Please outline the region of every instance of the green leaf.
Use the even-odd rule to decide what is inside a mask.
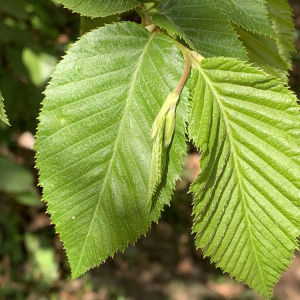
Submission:
[[[141,234],[145,234],[152,221],[157,221],[164,205],[169,203],[176,180],[180,178],[182,157],[186,150],[185,135],[188,110],[188,92],[183,90],[176,112],[176,125],[173,141],[169,151],[167,170],[162,182],[153,211],[146,210],[151,154],[153,142],[150,138],[152,124],[166,98],[177,85],[184,70],[184,61],[174,41],[159,33],[150,34],[143,26],[132,23],[119,23],[94,30],[81,38],[58,65],[52,80],[45,93],[46,97],[43,103],[35,148],[37,152],[37,166],[40,171],[40,181],[52,220],[64,243],[71,266],[73,277],[79,276],[88,269],[102,262],[118,250],[123,251],[129,243],[134,243]]]
[[[277,38],[276,40],[279,53],[280,53],[281,57],[286,63],[289,70],[291,67],[291,60],[290,58],[291,52],[295,52],[294,33],[294,23],[292,17],[292,13],[290,5],[284,0],[268,0],[266,2],[273,29],[276,34]]]
[[[130,10],[138,5],[138,1],[132,0],[93,0],[89,1],[75,0],[60,0],[59,2],[63,4],[67,8],[84,16],[97,17],[104,17],[115,14],[124,12]]]
[[[171,93],[167,97],[162,106],[153,123],[151,131],[151,138],[154,139],[151,161],[150,168],[147,202],[147,207],[149,207],[151,202],[151,210],[154,206],[156,201],[152,201],[154,195],[162,181],[165,168],[168,147],[172,140],[175,128],[175,115],[177,103],[180,97],[180,93],[177,91],[178,85],[175,90]],[[188,76],[189,70],[189,62],[188,67],[187,75],[184,74],[185,77],[184,84]],[[181,83],[182,77],[179,83]]]
[[[269,14],[272,23],[272,27],[276,35],[274,39],[260,34],[247,31],[240,27],[235,28],[243,44],[247,49],[249,58],[255,65],[261,68],[266,72],[272,75],[283,79],[287,82],[288,71],[291,67],[291,58],[290,60],[291,52],[295,51],[294,39],[293,38],[294,24],[291,15],[291,9],[288,3],[284,0],[269,0],[266,2]]]
[[[269,36],[276,37],[270,25],[270,22],[268,16],[268,12],[265,5],[265,0],[212,0],[211,2],[213,3],[223,11],[231,21],[239,25],[248,30]]]
[[[159,186],[162,180],[165,167],[165,161],[166,163],[165,154],[164,143],[164,139],[165,119],[160,125],[158,129],[157,135],[155,136],[153,145],[151,161],[150,166],[149,181],[148,186],[147,203],[146,208],[150,207],[152,210],[155,205],[155,201],[152,201]]]
[[[279,279],[282,272],[288,268],[294,250],[297,246],[297,237],[300,232],[300,201],[300,128],[299,107],[296,103],[297,99],[279,80],[266,74],[260,70],[233,59],[225,58],[203,59],[198,68],[194,71],[193,80],[195,87],[189,127],[189,136],[201,150],[200,173],[190,189],[195,194],[194,203],[194,223],[193,230],[196,234],[196,245],[220,267],[238,280],[247,284],[267,299],[271,297],[273,287]]]
[[[240,39],[247,50],[249,59],[254,65],[263,69],[263,70],[271,75],[281,78],[285,78],[287,75],[287,70],[291,67],[282,57],[279,51],[276,40],[271,38],[270,37],[247,31],[241,27],[236,26],[235,29]]]
[[[4,105],[4,100],[0,91],[0,120],[4,122],[5,124],[9,125],[9,122],[5,112]]]
[[[153,22],[157,24],[160,27],[175,33],[182,38],[195,50],[205,57],[220,56],[234,57],[246,60],[247,58],[246,52],[239,41],[237,36],[233,29],[230,25],[226,16],[216,7],[206,0],[164,0],[158,4],[158,13],[153,15]]]

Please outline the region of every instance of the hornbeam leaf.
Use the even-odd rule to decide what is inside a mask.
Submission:
[[[260,34],[247,31],[241,27],[236,26],[235,29],[240,39],[247,50],[249,59],[254,65],[263,69],[267,73],[276,77],[286,79],[287,71],[290,67],[290,63],[285,60],[280,53],[278,48],[277,41],[267,36],[261,35]]]
[[[291,66],[291,61],[290,57],[291,53],[295,51],[294,35],[294,23],[292,17],[292,13],[290,5],[284,0],[266,0],[267,7],[272,24],[273,29],[276,34],[277,38],[276,40],[277,44],[278,50],[282,58],[286,63],[289,69]]]
[[[5,124],[9,125],[9,122],[5,112],[4,105],[4,100],[0,91],[0,120],[4,122]]]
[[[137,6],[139,1],[131,0],[92,0],[88,1],[76,0],[59,0],[59,2],[63,4],[66,8],[73,10],[75,12],[79,13],[84,16],[95,17],[104,17],[115,14],[127,11]]]
[[[184,69],[184,60],[173,40],[159,33],[150,34],[143,26],[132,23],[119,23],[94,30],[81,38],[59,64],[45,93],[35,147],[37,151],[37,166],[40,171],[40,183],[43,188],[43,197],[48,205],[48,210],[66,249],[70,263],[73,277],[79,276],[88,269],[102,262],[118,250],[122,251],[130,243],[134,243],[141,234],[145,234],[152,221],[157,221],[164,205],[169,203],[176,180],[180,178],[182,157],[186,150],[185,135],[188,110],[188,92],[184,90],[176,110],[176,126],[173,141],[170,147],[166,169],[153,210],[146,210],[147,194],[152,146],[153,142],[150,138],[152,124],[166,98],[177,85]]]
[[[158,6],[158,12],[152,16],[154,22],[160,27],[175,33],[182,38],[195,50],[205,57],[218,56],[225,56],[238,58],[247,60],[246,52],[239,41],[237,36],[233,29],[230,25],[227,17],[216,7],[206,0],[162,0]]]
[[[293,38],[294,24],[291,15],[291,9],[288,3],[284,0],[268,0],[266,3],[270,18],[272,23],[272,27],[276,35],[274,39],[270,37],[247,31],[240,27],[235,28],[243,44],[247,49],[249,58],[255,65],[261,68],[266,72],[277,77],[282,78],[287,82],[287,72],[291,67],[291,58],[290,60],[291,52],[295,52],[295,46]]]
[[[275,37],[275,35],[271,28],[267,9],[265,5],[265,0],[212,0],[212,2],[224,12],[232,22],[240,25],[244,28],[248,30],[269,36]]]
[[[271,296],[273,287],[290,263],[293,252],[297,246],[297,237],[300,233],[300,124],[299,107],[296,103],[297,99],[278,79],[270,76],[260,70],[236,60],[228,58],[211,58],[203,60],[194,71],[193,80],[195,87],[192,97],[193,101],[189,127],[189,136],[202,151],[200,164],[201,172],[192,185],[191,190],[194,194],[194,223],[193,230],[196,234],[196,245],[220,267],[238,280],[247,284],[268,300]]]

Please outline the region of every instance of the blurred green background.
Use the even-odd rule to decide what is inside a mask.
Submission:
[[[149,231],[146,237],[142,237],[135,246],[131,246],[123,253],[119,253],[102,265],[75,280],[71,280],[70,271],[64,249],[46,211],[46,205],[41,200],[41,190],[37,186],[37,172],[34,168],[34,153],[31,149],[38,121],[37,118],[43,97],[42,93],[56,64],[80,34],[104,23],[121,20],[138,21],[138,17],[131,13],[111,17],[103,20],[95,19],[91,21],[85,18],[80,27],[80,17],[64,8],[53,0],[0,0],[0,89],[4,97],[6,110],[11,126],[0,123],[0,300],[42,300],[46,299],[55,300],[156,300],[261,299],[258,295],[246,287],[229,278],[202,256],[201,250],[196,251],[191,233],[191,195],[187,195],[188,186],[199,171],[198,163],[199,156],[191,146],[185,161],[182,181],[177,184],[177,191],[173,197],[172,206],[166,208],[159,223],[154,225]],[[274,299],[300,300],[300,259],[296,254],[290,270],[286,272],[275,289]],[[290,74],[290,86],[300,96],[300,0],[291,1],[296,24],[295,37],[297,52],[293,56],[293,69]]]

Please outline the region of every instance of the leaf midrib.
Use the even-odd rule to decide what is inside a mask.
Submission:
[[[119,141],[123,127],[124,121],[126,118],[127,112],[131,102],[130,100],[132,96],[135,85],[137,78],[137,76],[140,70],[145,55],[149,46],[153,39],[156,34],[157,33],[154,33],[149,36],[149,39],[145,46],[140,58],[137,63],[136,69],[133,75],[132,84],[131,84],[127,99],[126,98],[127,103],[124,110],[124,115],[122,119],[120,124],[120,128],[115,143],[113,150],[113,152],[108,168],[107,172],[103,181],[101,190],[99,194],[98,202],[94,211],[94,213],[91,221],[89,227],[81,252],[79,260],[77,266],[76,271],[75,269],[74,274],[76,274],[81,264],[82,258],[85,251],[86,243],[87,245],[87,240],[90,234],[91,229],[100,204],[101,202],[101,198],[106,186],[106,182],[109,176],[115,157],[116,154]]]
[[[198,69],[201,74],[205,80],[206,84],[208,85],[211,90],[213,95],[215,95],[215,99],[217,100],[225,125],[226,131],[228,135],[228,139],[230,144],[230,148],[232,152],[234,160],[235,167],[239,186],[240,186],[241,188],[242,184],[239,174],[242,174],[241,173],[238,166],[237,159],[237,155],[235,152],[234,146],[232,145],[231,136],[228,132],[230,132],[229,126],[227,120],[225,116],[226,114],[222,105],[222,102],[218,93],[210,79],[205,73],[202,69],[200,64],[199,63]],[[248,208],[245,200],[244,195],[243,189],[241,189],[243,195],[242,198],[246,212],[246,218],[248,225],[248,229],[251,241],[253,251],[254,251],[256,262],[258,266],[260,275],[262,280],[265,292],[269,300],[269,294],[265,284],[264,277],[263,277],[259,261],[257,256],[256,249],[253,242],[253,238],[251,230],[251,225],[248,214]]]

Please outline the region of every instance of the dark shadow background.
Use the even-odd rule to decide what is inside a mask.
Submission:
[[[46,206],[40,199],[41,192],[37,187],[37,174],[34,168],[34,153],[30,149],[34,140],[33,136],[37,126],[37,118],[45,87],[53,68],[68,48],[78,37],[80,30],[80,20],[78,15],[70,12],[51,0],[0,0],[0,89],[4,96],[7,113],[12,126],[8,128],[0,122],[0,213],[0,300],[57,300],[182,300],[261,299],[257,294],[241,284],[237,283],[210,263],[208,258],[204,259],[200,250],[195,250],[194,238],[191,234],[192,219],[191,214],[192,195],[187,195],[188,187],[199,171],[198,163],[199,155],[191,147],[185,162],[182,181],[178,183],[171,207],[166,207],[159,224],[154,224],[146,236],[141,238],[135,246],[129,246],[125,252],[116,254],[114,258],[75,280],[71,280],[69,267],[63,247],[51,224],[49,216],[45,214]],[[290,269],[285,273],[275,289],[274,299],[291,300],[300,300],[300,259],[297,252]],[[295,36],[297,51],[293,56],[293,68],[290,74],[290,86],[300,97],[300,0],[291,0],[296,26]],[[127,14],[121,17],[128,20],[138,21],[138,17]],[[117,20],[121,16],[116,16],[107,21]],[[89,30],[88,25],[83,30]]]

